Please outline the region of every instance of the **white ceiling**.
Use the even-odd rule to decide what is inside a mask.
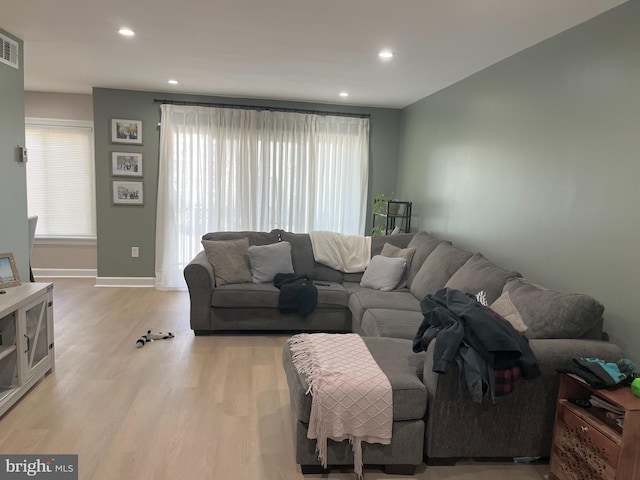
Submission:
[[[513,54],[618,5],[626,0],[232,0],[0,0],[0,27],[25,41],[25,90],[87,94],[95,87],[306,101],[386,107],[404,107]],[[384,47],[396,52],[392,61],[383,64],[376,55]],[[134,38],[124,38],[116,32],[125,25],[136,31]],[[171,77],[181,82],[176,87],[166,84]],[[345,100],[337,95],[344,89],[351,95]]]

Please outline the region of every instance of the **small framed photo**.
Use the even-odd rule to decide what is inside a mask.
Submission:
[[[111,142],[116,143],[136,145],[142,145],[142,121],[121,119],[111,119]]]
[[[12,253],[0,253],[0,288],[2,288],[20,285],[21,283],[18,270]]]
[[[112,152],[112,176],[132,176],[143,177],[142,153]]]
[[[113,181],[113,205],[143,205],[144,198],[143,197],[143,181]]]

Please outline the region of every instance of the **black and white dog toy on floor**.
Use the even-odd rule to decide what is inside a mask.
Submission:
[[[155,340],[166,339],[174,338],[175,336],[172,332],[162,333],[164,332],[153,333],[149,329],[146,334],[140,337],[136,342],[136,347],[139,348],[143,347],[147,342],[151,342]]]

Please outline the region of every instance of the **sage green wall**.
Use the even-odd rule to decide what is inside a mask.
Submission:
[[[24,83],[23,42],[0,28],[0,32],[19,42],[20,51],[19,62],[20,69],[16,69],[4,63],[0,63],[0,98],[2,99],[0,111],[0,253],[12,252],[22,281],[29,281],[29,260],[27,214],[26,171],[25,165],[17,162],[18,157],[17,146],[25,146],[24,125]]]
[[[421,211],[420,227],[452,241],[462,248],[480,251],[500,265],[517,269],[526,277],[549,288],[591,294],[605,305],[605,330],[640,365],[640,318],[636,299],[640,267],[640,88],[640,1],[631,1],[494,65],[403,110],[399,191]]]
[[[341,112],[367,113],[371,115],[370,125],[371,151],[369,212],[371,208],[371,199],[377,193],[394,191],[396,184],[401,111],[396,109],[369,108],[340,105],[317,104],[241,98],[183,95],[168,93],[133,91],[93,88],[93,101],[95,136],[96,194],[98,248],[98,277],[153,277],[155,273],[155,224],[158,166],[160,106],[154,103],[154,98],[164,99],[236,104],[244,104]],[[111,199],[111,183],[110,158],[113,151],[143,152],[144,206],[113,206]],[[112,118],[143,120],[143,146],[115,145],[110,143],[110,122]],[[140,258],[130,258],[131,245],[140,247]],[[370,230],[370,218],[366,230]]]

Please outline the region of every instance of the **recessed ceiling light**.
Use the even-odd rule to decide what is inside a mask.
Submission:
[[[342,97],[348,97],[349,95],[349,93],[345,91],[343,91],[338,94]]]
[[[388,50],[383,50],[378,53],[379,58],[380,58],[384,60],[390,60],[394,55],[392,51]]]
[[[134,36],[135,34],[135,32],[128,28],[122,28],[117,32],[120,34],[124,36]]]
[[[172,85],[177,85],[179,82],[178,81],[174,79],[170,79],[169,81],[168,79],[168,83]]]

